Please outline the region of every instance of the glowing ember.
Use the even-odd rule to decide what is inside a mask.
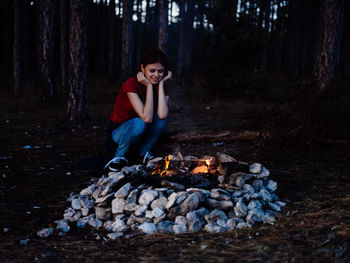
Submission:
[[[164,170],[158,169],[157,169],[152,172],[152,175],[156,173],[160,173],[160,176],[164,176],[165,175],[166,177],[167,173],[169,167],[170,161],[173,157],[172,155],[169,155],[165,157],[165,161]]]

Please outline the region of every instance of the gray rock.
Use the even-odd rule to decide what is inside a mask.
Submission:
[[[185,190],[190,193],[196,192],[200,192],[205,195],[205,198],[209,198],[211,194],[211,192],[207,190],[199,188],[189,188]]]
[[[161,197],[156,199],[151,203],[151,207],[152,209],[159,208],[163,210],[165,209],[168,202],[167,198],[163,197]]]
[[[112,223],[111,228],[112,231],[110,232],[123,232],[128,230],[129,228],[129,226],[125,224],[124,220],[118,219],[117,219]]]
[[[81,211],[82,216],[87,216],[89,213],[89,209],[87,208],[82,208]]]
[[[208,206],[214,209],[219,209],[225,211],[226,211],[233,208],[233,206],[234,206],[232,201],[220,201],[213,199],[207,199]]]
[[[285,202],[279,201],[277,199],[275,203],[281,207],[283,207],[287,204]]]
[[[158,218],[162,216],[163,214],[164,216],[164,210],[163,210],[159,208],[155,208],[152,212],[152,214],[154,218]]]
[[[174,233],[173,228],[174,224],[175,226],[174,222],[170,221],[163,221],[159,223],[157,227],[158,227],[158,231],[161,233]]]
[[[125,202],[127,203],[124,205],[124,211],[129,212],[133,212],[137,210],[140,206],[135,203],[129,203]]]
[[[265,189],[262,189],[261,191],[260,189],[259,196],[262,200],[266,202],[270,202],[272,201],[272,197],[270,193],[270,192]]]
[[[143,233],[148,234],[153,234],[157,232],[157,228],[155,224],[146,222],[144,223],[139,226],[138,225],[138,229],[140,229]]]
[[[258,200],[251,200],[248,205],[248,209],[262,209],[262,205],[260,201]]]
[[[97,199],[96,199],[95,203],[98,204],[106,202],[113,198],[114,194],[113,192],[111,193],[108,194],[108,195],[100,197]]]
[[[235,183],[238,188],[242,188],[245,183],[245,181],[243,177],[242,176],[238,176],[235,181]]]
[[[95,214],[96,218],[100,219],[105,220],[109,219],[111,216],[111,210],[112,209],[103,207],[95,206]]]
[[[164,214],[158,217],[154,217],[153,219],[153,223],[157,225],[158,224],[163,221],[166,217],[167,216],[164,212]]]
[[[93,184],[87,187],[82,190],[81,189],[80,195],[85,196],[87,196],[92,195],[96,188],[95,184]]]
[[[257,179],[267,178],[270,174],[269,170],[264,167],[262,167],[262,169],[261,173],[255,175]]]
[[[133,218],[134,222],[138,223],[139,224],[143,224],[145,222],[149,222],[147,218],[145,217],[137,217]]]
[[[76,226],[79,228],[84,228],[86,225],[94,215],[90,215],[88,216],[87,216],[80,218],[77,222]]]
[[[149,205],[152,201],[156,199],[158,195],[158,192],[154,190],[142,190],[141,194],[138,201],[140,205]]]
[[[182,234],[187,232],[188,230],[186,225],[180,225],[176,224],[173,226],[173,230],[175,234]]]
[[[271,194],[273,201],[279,201],[279,197],[275,194],[273,193]]]
[[[132,189],[133,191],[133,186],[129,183],[127,183],[121,187],[114,195],[115,197],[120,198],[126,198],[129,194]]]
[[[80,210],[81,208],[81,204],[79,199],[78,198],[74,198],[71,203],[72,208],[75,210]]]
[[[225,229],[227,229],[227,218],[226,220],[224,219],[220,219],[216,221],[216,224]]]
[[[146,218],[151,219],[153,218],[153,211],[149,210],[146,210],[145,214]]]
[[[74,210],[74,209],[70,207],[64,211],[64,213],[63,218],[69,220],[71,222],[77,221],[81,216],[81,212],[79,211]]]
[[[199,192],[194,192],[187,197],[184,202],[180,204],[180,208],[181,210],[180,215],[184,215],[188,212],[197,209],[201,203],[205,200],[205,198],[203,194]]]
[[[57,224],[56,228],[58,231],[66,233],[69,232],[70,228],[70,227],[67,220],[65,219],[61,219],[63,220],[56,220],[55,223]]]
[[[236,220],[234,218],[230,218],[229,220],[228,218],[227,225],[227,230],[231,231],[235,229],[236,227]]]
[[[148,206],[146,205],[142,205],[144,206],[140,206],[135,210],[134,214],[137,216],[141,216],[145,215],[145,213],[147,209]]]
[[[264,188],[264,185],[262,180],[260,179],[255,179],[252,183],[252,184],[254,188],[257,192]]]
[[[232,193],[232,197],[234,198],[238,198],[238,197],[242,196],[243,192],[241,191],[234,191],[236,192]]]
[[[216,221],[219,220],[223,220],[227,221],[227,215],[223,211],[216,209],[215,209],[209,213],[205,217],[205,219],[208,224],[216,224]]]
[[[191,232],[195,232],[201,230],[202,228],[205,224],[204,216],[209,213],[208,212],[207,209],[203,208],[193,211],[187,213],[186,216],[188,224],[188,230]]]
[[[125,234],[121,232],[114,232],[116,233],[111,233],[107,234],[107,237],[112,240],[115,240],[119,238]]]
[[[137,201],[137,200],[139,189],[136,189],[132,190],[129,194],[127,198],[127,202],[130,203],[136,203]]]
[[[219,188],[216,188],[211,190],[211,198],[219,200],[224,200],[228,201],[231,200],[231,194],[229,192]]]
[[[162,180],[161,185],[168,188],[178,190],[176,191],[181,191],[185,190],[185,187],[183,185],[173,182],[171,182],[167,180]]]
[[[103,225],[102,221],[94,217],[90,217],[89,221],[88,222],[89,225],[95,228],[99,228]]]
[[[180,205],[178,204],[180,204],[190,195],[186,192],[179,192],[177,193],[176,204]]]
[[[37,236],[42,237],[40,238],[45,238],[53,234],[54,232],[54,228],[43,228],[43,229],[37,232]],[[22,244],[21,242],[24,240],[21,240],[20,245],[21,243],[21,245],[25,245],[28,244],[29,240],[28,242],[24,244],[24,243]]]
[[[251,224],[247,223],[239,223],[236,225],[236,229],[239,229],[250,228],[253,226]]]
[[[250,165],[249,168],[249,172],[254,174],[258,174],[262,172],[262,166],[263,168],[262,164],[258,163],[254,163]]]
[[[262,222],[262,219],[264,215],[264,211],[261,209],[251,209],[251,211],[250,209],[246,218],[246,221],[251,224],[253,224],[257,222]]]
[[[175,205],[177,197],[177,193],[175,192],[173,192],[173,193],[169,195],[168,200],[166,207],[167,211],[168,210]]]
[[[255,191],[254,187],[249,184],[244,184],[242,187],[244,192],[249,194],[250,195],[254,193]]]
[[[206,224],[204,228],[207,232],[212,233],[218,233],[226,231],[227,229],[220,226],[216,224]]]
[[[237,208],[240,213],[244,215],[247,215],[248,211],[248,209],[246,205],[245,204],[241,198],[236,204],[235,208]]]
[[[115,198],[112,202],[111,207],[112,205],[112,213],[115,214],[119,213],[123,213],[125,204],[126,204],[126,201],[123,199]]]
[[[268,205],[271,209],[277,212],[280,212],[281,210],[281,208],[278,204],[270,202],[269,201]]]
[[[80,202],[82,208],[85,208],[90,209],[94,206],[95,202],[93,199],[89,198],[89,196],[79,196],[78,198]]]
[[[103,223],[103,228],[108,231],[110,232],[114,232],[113,231],[112,225],[114,221],[110,220],[108,220]]]
[[[238,207],[234,207],[234,212],[235,216],[241,218],[247,216],[241,212]]]
[[[94,191],[92,195],[92,197],[96,200],[100,197],[102,190],[103,190],[101,186],[97,186]]]
[[[187,225],[187,220],[185,216],[176,216],[175,221],[176,224],[181,225]]]
[[[276,191],[277,189],[277,182],[273,181],[274,180],[269,180],[267,185],[266,186],[266,187],[271,193]]]
[[[274,225],[275,221],[276,223],[276,218],[272,215],[268,213],[265,213],[262,219],[262,222],[265,223],[269,224]]]

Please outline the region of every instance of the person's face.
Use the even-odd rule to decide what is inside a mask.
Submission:
[[[141,67],[141,69],[145,76],[151,83],[152,84],[158,84],[160,80],[162,80],[163,79],[165,70],[163,65],[159,63],[156,63],[152,64],[148,64],[145,68],[142,64]]]

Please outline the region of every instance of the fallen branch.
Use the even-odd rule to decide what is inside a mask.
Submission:
[[[180,141],[190,141],[194,142],[197,141],[203,142],[201,141],[214,142],[216,141],[225,142],[237,140],[252,140],[256,138],[260,135],[260,131],[245,131],[238,132],[226,131],[217,132],[209,131],[191,131],[179,132],[169,136],[170,141],[171,140]]]

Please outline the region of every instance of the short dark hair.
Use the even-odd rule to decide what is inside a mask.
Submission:
[[[166,71],[168,68],[168,62],[166,57],[164,53],[159,49],[151,49],[146,52],[143,55],[140,62],[145,67],[149,64],[159,63],[163,65]]]

